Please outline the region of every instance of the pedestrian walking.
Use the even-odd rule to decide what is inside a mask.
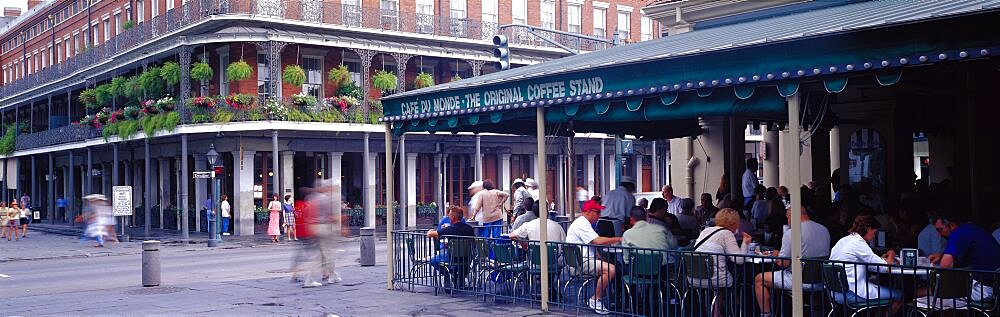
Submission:
[[[21,238],[26,238],[26,234],[28,229],[28,225],[31,220],[31,212],[27,205],[22,204],[22,208],[20,210],[20,220],[19,218],[21,229]],[[30,197],[27,203],[30,204]],[[23,201],[24,196],[21,200]]]
[[[18,229],[16,223],[18,219],[19,212],[13,210],[7,207],[7,204],[4,202],[0,202],[0,222],[2,222],[3,228],[2,233],[2,237],[7,238],[8,241],[12,241],[12,237],[19,241],[19,237],[17,231]]]
[[[24,193],[20,198],[20,205],[22,208],[29,209],[32,207],[31,204],[31,197],[26,193]]]
[[[87,224],[86,228],[81,236],[81,242],[92,239],[93,239],[98,243],[93,247],[104,247],[104,238],[106,227],[98,221],[98,214],[103,213],[99,210],[104,207],[100,204],[102,200],[106,202],[106,197],[98,194],[93,194],[84,197],[84,207],[81,217]],[[110,210],[110,204],[106,207]]]
[[[297,236],[295,227],[296,221],[296,212],[293,204],[291,195],[285,195],[284,200],[282,207],[284,215],[286,238],[288,240],[299,240]]]
[[[228,195],[221,195],[220,199],[221,199],[220,207],[222,216],[221,221],[222,219],[222,235],[230,235],[229,230],[230,218],[232,217],[231,210],[231,206],[228,200]]]
[[[298,282],[299,269],[305,267],[306,272],[302,287],[308,288],[321,286],[323,281],[329,284],[337,283],[342,280],[336,271],[332,257],[328,249],[338,222],[335,218],[336,209],[341,207],[340,188],[330,180],[320,180],[315,188],[306,190],[307,194],[305,201],[300,209],[295,225],[297,233],[305,242],[293,258],[292,269],[292,283]],[[321,279],[317,281],[315,272],[317,265]],[[318,265],[310,264],[315,257]]]
[[[56,204],[59,214],[61,214],[63,218],[63,220],[67,220],[66,215],[66,210],[67,202],[64,197],[60,197],[56,200]]]
[[[269,223],[267,231],[267,235],[271,236],[272,242],[279,242],[280,233],[280,218],[282,209],[282,205],[277,194],[273,194],[272,198],[267,207],[269,211]]]

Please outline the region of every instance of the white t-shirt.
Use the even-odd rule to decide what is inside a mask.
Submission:
[[[599,237],[591,225],[590,221],[583,216],[580,216],[571,223],[566,234],[566,242],[580,244],[591,244],[593,240]],[[594,251],[591,247],[582,247],[583,257],[596,258],[596,255]]]
[[[231,217],[231,207],[228,201],[224,200],[220,205],[220,207],[222,211],[222,217],[227,218]]]
[[[475,206],[478,200],[479,200],[480,194],[484,192],[486,190],[481,190],[478,192],[470,198],[469,209],[469,214],[475,214],[475,218],[474,220],[478,222],[482,222],[483,213],[472,209],[472,206]]]
[[[851,234],[839,240],[831,250],[830,261],[843,261],[848,262],[877,264],[886,265],[885,260],[875,254],[866,241],[859,235],[855,233]],[[846,264],[844,267],[846,275],[848,287],[852,290],[860,297],[869,299],[878,297],[879,294],[885,294],[886,290],[880,290],[880,286],[876,284],[868,282],[867,278],[868,274],[867,266],[855,264]]]
[[[510,233],[522,239],[525,239],[533,241],[540,241],[540,219],[537,218],[522,225]],[[558,223],[550,219],[546,219],[547,223],[546,232],[547,230],[547,241],[556,242],[564,242],[566,239],[566,234]]]

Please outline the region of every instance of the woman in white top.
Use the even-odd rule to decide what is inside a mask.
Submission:
[[[716,215],[715,220],[716,226],[705,228],[696,240],[695,252],[723,254],[747,254],[749,244],[753,238],[745,232],[742,233],[742,245],[738,245],[734,235],[740,224],[740,216],[736,210],[729,208],[721,209]],[[712,256],[715,263],[714,275],[710,280],[702,279],[688,279],[693,286],[698,288],[731,287],[734,279],[727,269],[727,257],[717,256]],[[739,264],[743,264],[743,257],[734,257],[733,261]]]
[[[895,252],[891,250],[883,257],[878,257],[868,244],[876,237],[877,232],[881,225],[875,218],[869,215],[859,215],[854,220],[848,236],[840,239],[831,250],[830,261],[837,261],[878,264],[884,265],[895,264]],[[840,304],[862,302],[872,299],[892,299],[892,307],[894,314],[902,306],[901,295],[900,291],[869,282],[866,265],[844,264],[845,273],[848,286],[852,293],[831,293],[834,301]]]

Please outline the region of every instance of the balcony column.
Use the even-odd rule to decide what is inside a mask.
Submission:
[[[191,97],[191,80],[190,76],[191,64],[192,46],[187,45],[185,46],[181,46],[178,50],[180,74],[180,91],[176,101],[177,105],[176,107],[181,115],[182,122],[188,122],[189,118],[189,115],[186,110],[186,100]],[[187,239],[185,230],[185,239]]]
[[[294,194],[294,190],[295,186],[294,181],[294,159],[295,151],[283,151],[281,154],[281,179],[282,181],[281,186],[282,190],[281,199],[284,199],[284,195],[293,195],[293,199],[295,199]]]
[[[201,209],[204,205],[204,203],[207,198],[207,179],[199,178],[195,180],[195,200],[194,204],[196,213],[195,216],[195,232],[201,232]],[[196,153],[193,154],[194,164],[194,171],[203,171],[207,170],[207,159],[204,154]]]
[[[511,154],[503,153],[505,154],[498,154],[499,158],[500,168],[500,178],[498,186],[500,186],[504,192],[505,191],[509,193],[513,196],[511,189],[512,182],[511,175],[511,166],[510,164]],[[509,208],[511,203],[510,199],[504,202],[505,207]]]
[[[475,180],[480,181],[484,179],[483,170],[483,158],[481,148],[481,135],[476,134],[475,139],[475,149],[473,161],[474,163],[474,172]]]
[[[279,200],[282,199],[282,185],[279,180],[280,180],[279,170],[280,168],[278,145],[278,130],[273,130],[271,134],[272,155],[271,156],[272,160],[270,169],[271,175],[271,183],[273,186],[271,193],[261,193],[265,201],[269,201],[268,198],[273,194],[279,196]]]
[[[148,139],[144,143],[144,172],[142,176],[144,180],[144,184],[142,187],[144,195],[144,198],[142,202],[143,209],[144,231],[144,236],[148,237],[150,235],[151,227],[151,204],[153,203],[152,178],[152,166],[150,151],[150,145]]]
[[[86,171],[86,175],[84,175],[85,179],[85,191],[84,196],[89,195],[94,193],[93,186],[93,154],[92,148],[88,147],[87,148]]]
[[[401,190],[405,191],[407,199],[406,211],[406,221],[405,223],[407,227],[416,227],[417,213],[417,189],[420,184],[416,184],[417,174],[417,165],[418,153],[406,153],[405,158],[406,162],[405,169],[406,178],[407,182]]]
[[[30,158],[31,169],[30,174],[30,190],[31,194],[30,197],[32,200],[30,208],[34,206],[39,200],[38,191],[37,166],[37,160],[35,155],[31,155]],[[30,206],[28,206],[21,206],[26,208]]]
[[[240,236],[250,236],[254,235],[254,200],[253,196],[254,176],[254,161],[255,151],[237,151],[231,152],[234,159],[233,167],[234,171],[234,188],[232,191],[232,213],[234,224],[234,234]]]
[[[54,164],[54,157],[51,151],[48,155],[48,165],[46,177],[47,193],[46,191],[47,199],[46,198],[47,206],[47,211],[46,215],[51,224],[54,224],[56,218],[55,215],[55,209],[54,202],[56,198],[55,194],[54,179],[55,181]]]
[[[51,120],[53,108],[52,100],[52,96],[50,93],[47,97],[47,112],[46,110],[47,116],[46,124],[47,130],[52,128],[52,120]]]
[[[566,185],[566,169],[568,165],[566,162],[566,155],[560,153],[557,158],[555,181],[556,188],[554,200],[557,205],[557,210],[562,210],[562,215],[569,215],[569,206],[565,206],[567,190]]]
[[[397,92],[401,93],[406,91],[406,72],[408,61],[413,55],[409,54],[399,53],[390,53],[391,56],[393,56],[397,63]]]
[[[360,61],[362,67],[361,78],[361,85],[364,96],[363,104],[367,105],[370,93],[371,67],[373,58],[378,52],[372,50],[362,49],[352,49],[355,53],[359,55]],[[368,111],[368,107],[363,107],[365,116],[367,118]]]
[[[69,125],[69,122],[72,122],[72,111],[71,113],[72,105],[72,92],[71,88],[67,88],[66,90],[67,104],[66,110],[67,120],[67,125]]]
[[[405,227],[409,218],[408,211],[408,207],[412,201],[410,201],[414,196],[409,196],[409,191],[406,187],[410,184],[407,181],[409,175],[407,172],[408,162],[406,159],[406,149],[405,134],[399,138],[399,158],[398,165],[399,169],[398,182],[400,189],[398,193],[399,201],[399,205],[401,209],[401,215],[400,224]],[[386,175],[386,177],[394,177],[391,175]]]
[[[443,167],[444,154],[439,153],[434,155],[435,195],[436,204],[438,207],[439,217],[444,209],[445,204],[446,200],[444,196],[445,192],[444,188],[445,184],[443,172],[444,168]]]
[[[364,177],[363,178],[363,189],[364,191],[363,206],[365,214],[365,226],[371,227],[375,227],[375,188],[374,184],[375,182],[374,163],[373,165],[374,158],[372,158],[370,151],[370,137],[369,133],[365,133],[363,138],[364,150],[362,154],[363,168]]]
[[[343,152],[328,152],[328,162],[329,166],[327,170],[327,175],[337,189],[331,197],[333,200],[334,212],[334,216],[339,222],[342,218],[342,197],[338,194],[342,193],[342,166]],[[341,223],[341,227],[345,224]]]
[[[763,131],[764,143],[764,148],[765,150],[762,164],[764,175],[764,186],[769,187],[776,187],[780,185],[779,176],[779,155],[780,151],[778,142],[779,134],[777,130],[772,128],[768,128],[766,124],[760,127]]]
[[[170,163],[168,158],[158,158],[158,177],[159,197],[158,199],[159,225],[160,230],[165,228],[164,213],[167,202],[169,198],[169,171]]]
[[[188,134],[182,134],[181,137],[180,173],[180,184],[179,188],[181,200],[180,204],[181,212],[181,223],[179,227],[182,233],[182,240],[189,240],[189,227],[188,223],[189,215],[189,193],[188,186],[191,176],[188,169]]]

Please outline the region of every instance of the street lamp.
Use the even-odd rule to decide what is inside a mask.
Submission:
[[[210,237],[207,243],[208,247],[217,247],[221,242],[221,212],[220,191],[220,177],[214,174],[219,155],[215,150],[214,143],[210,145],[210,146],[206,156],[209,166],[212,170],[213,192],[212,208],[214,212],[214,216],[209,218],[215,222],[210,224]]]

